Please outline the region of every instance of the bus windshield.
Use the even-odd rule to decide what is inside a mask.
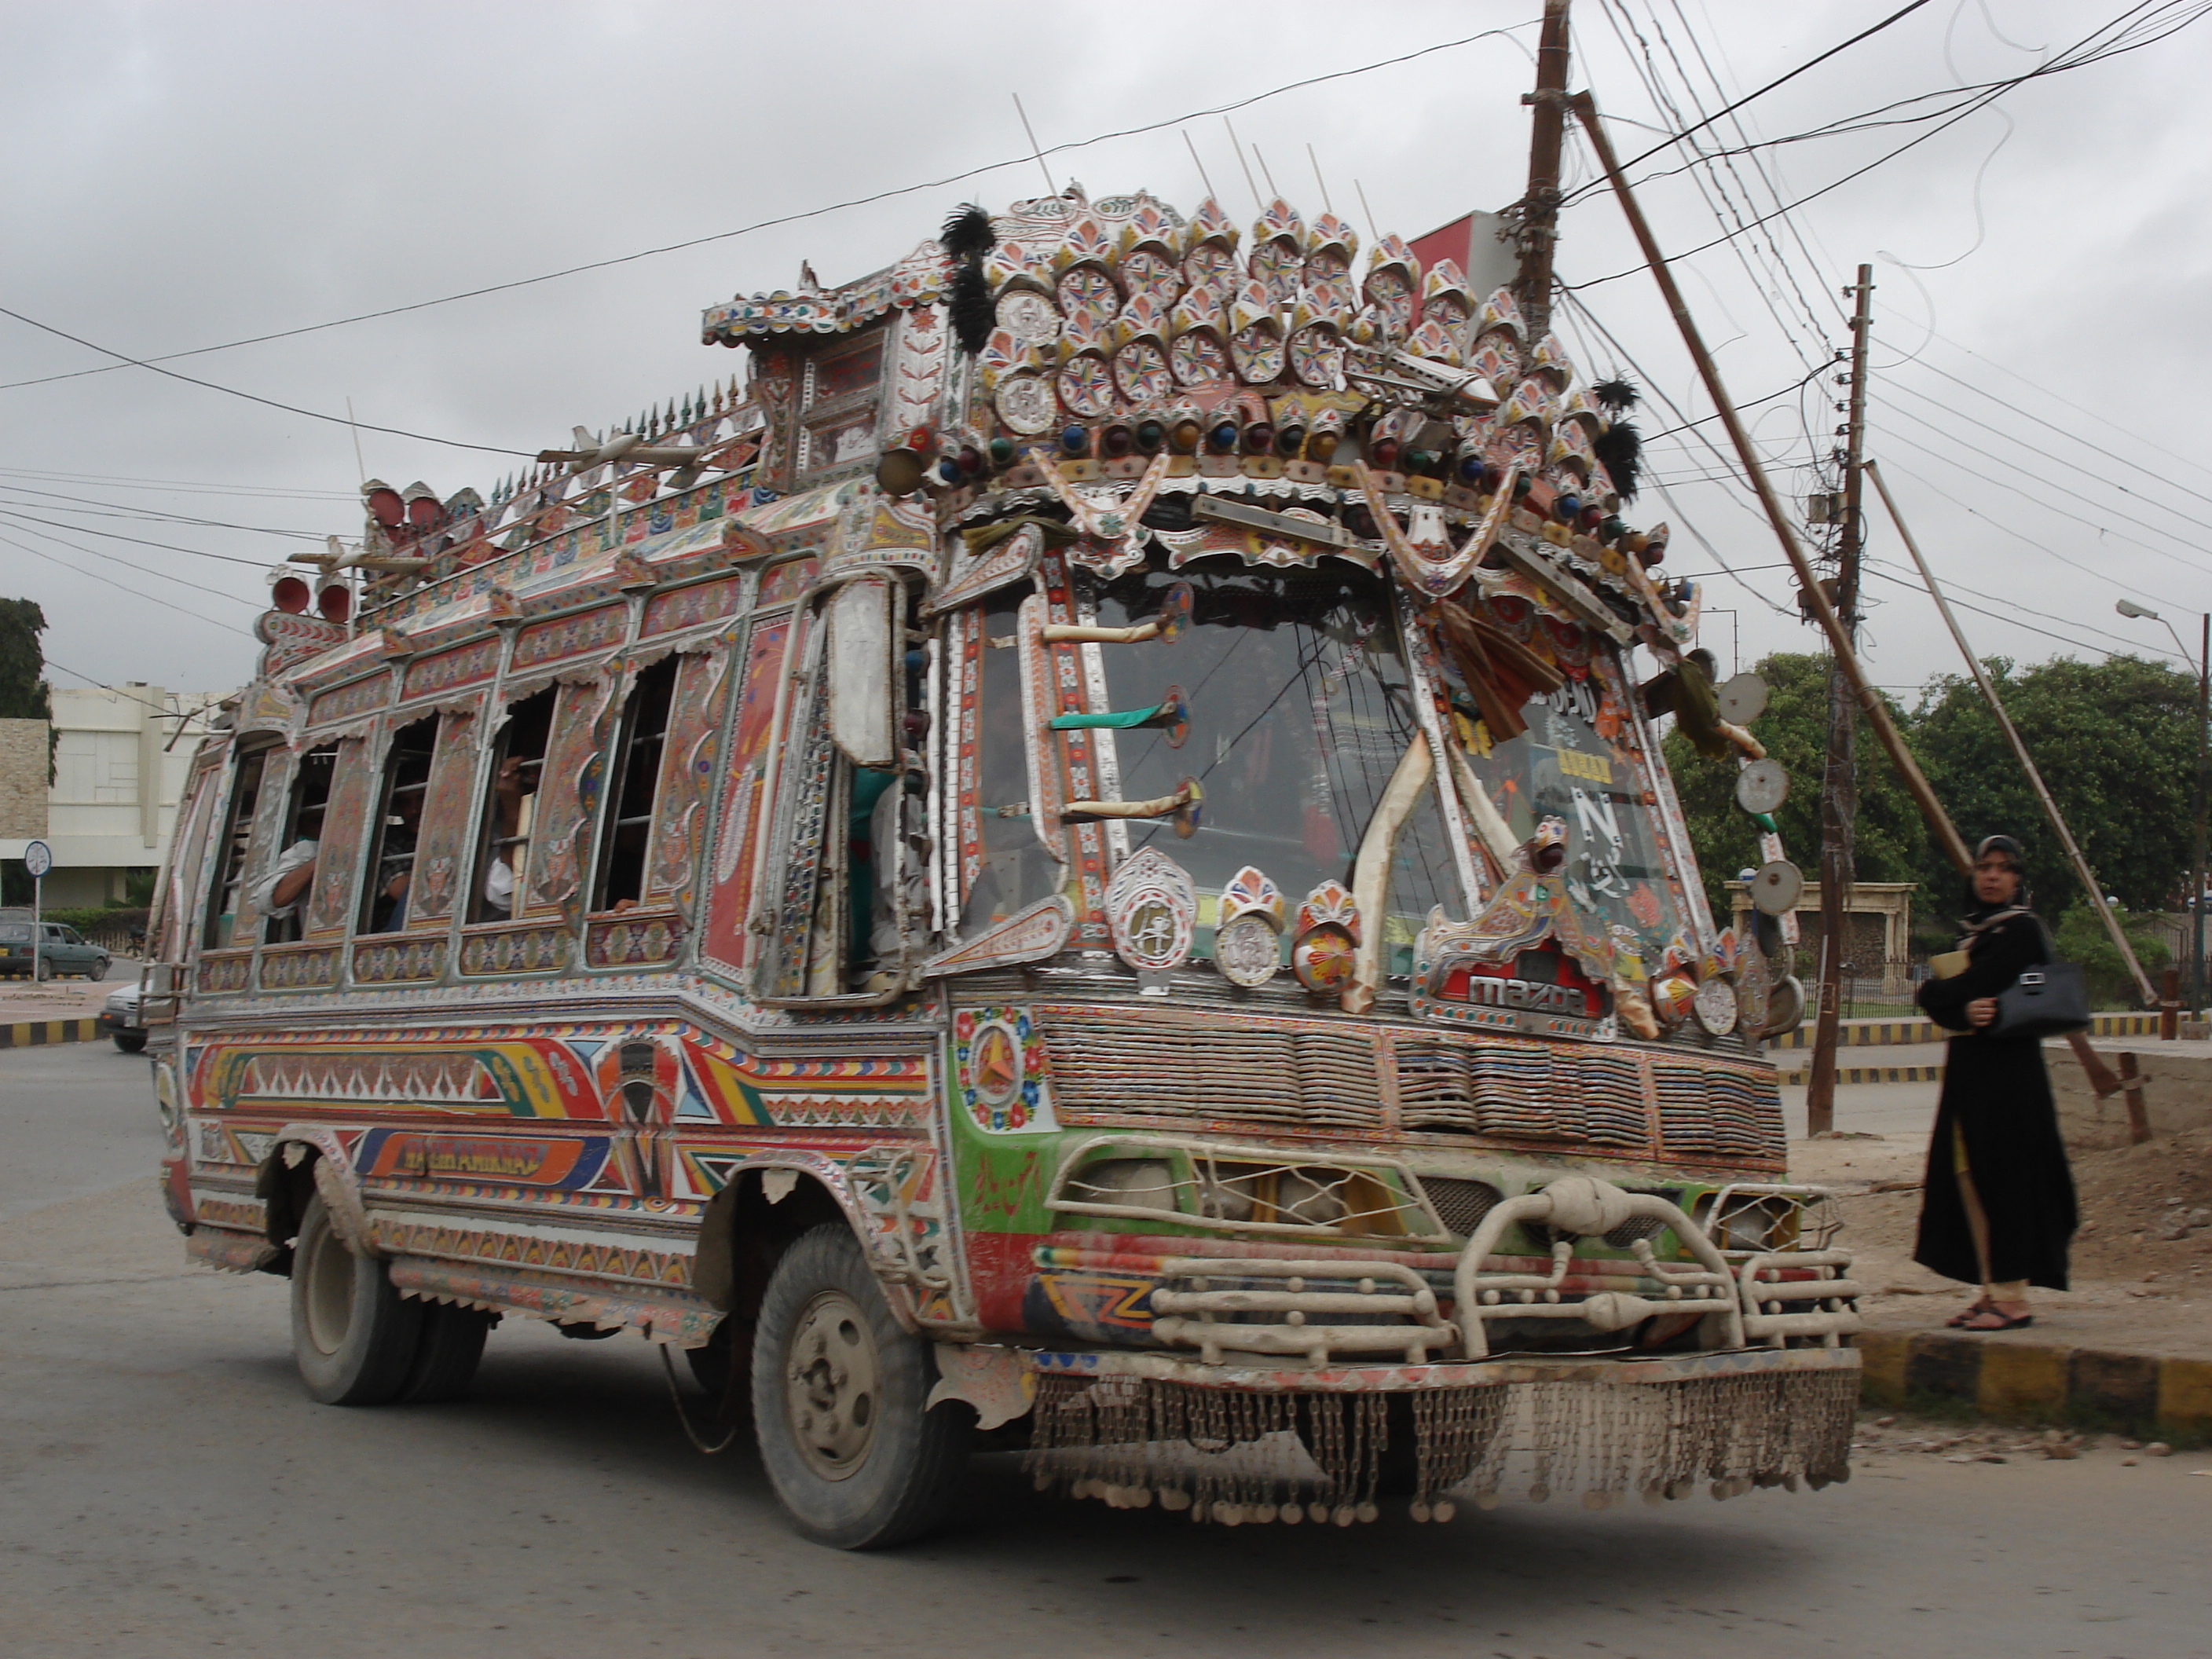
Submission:
[[[1292,911],[1313,888],[1331,880],[1350,887],[1358,846],[1394,770],[1418,734],[1415,694],[1385,580],[1347,565],[1314,570],[1258,568],[1229,558],[1204,560],[1172,571],[1156,553],[1151,564],[1096,588],[1097,621],[1104,627],[1132,626],[1156,617],[1176,581],[1193,586],[1192,622],[1177,641],[1097,647],[1112,708],[1119,712],[1156,705],[1177,688],[1189,708],[1188,736],[1178,749],[1164,731],[1137,729],[1112,733],[1121,796],[1132,800],[1172,795],[1187,777],[1204,788],[1203,826],[1186,842],[1164,820],[1129,822],[1129,849],[1152,845],[1185,867],[1200,892],[1199,955],[1207,951],[1215,897],[1248,865],[1271,878]],[[1467,909],[1432,783],[1397,838],[1384,933],[1393,971],[1404,972],[1413,938],[1433,905],[1461,916]]]

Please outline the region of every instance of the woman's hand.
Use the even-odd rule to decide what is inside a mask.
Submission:
[[[1966,1003],[1965,1011],[1972,1025],[1978,1028],[1985,1027],[1994,1024],[1998,1017],[1999,1006],[1997,999],[1992,997],[1972,1000]]]

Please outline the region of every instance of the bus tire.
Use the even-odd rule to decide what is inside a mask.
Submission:
[[[480,1362],[489,1332],[497,1320],[497,1315],[472,1308],[453,1305],[429,1304],[422,1308],[421,1334],[406,1380],[395,1398],[407,1404],[429,1404],[459,1400],[466,1395]]]
[[[143,1054],[147,1045],[147,1034],[143,1031],[118,1031],[112,1034],[113,1044],[118,1051],[126,1054]]]
[[[848,1225],[832,1222],[803,1233],[781,1257],[766,1287],[754,1336],[751,1370],[753,1417],[763,1462],[779,1499],[800,1533],[811,1540],[845,1550],[884,1547],[911,1540],[937,1525],[957,1495],[973,1426],[966,1408],[957,1402],[927,1407],[936,1375],[930,1344],[899,1326]]]
[[[422,1304],[403,1299],[380,1260],[355,1252],[335,1231],[321,1196],[311,1198],[301,1225],[291,1271],[291,1322],[295,1362],[311,1397],[324,1404],[356,1406],[386,1403],[407,1383],[416,1354],[422,1322]]]

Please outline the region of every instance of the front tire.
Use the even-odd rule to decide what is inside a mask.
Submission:
[[[844,1550],[884,1547],[911,1540],[939,1523],[956,1494],[972,1433],[966,1407],[952,1401],[931,1411],[926,1403],[937,1376],[928,1342],[899,1326],[848,1227],[835,1223],[816,1227],[799,1238],[779,1261],[764,1294],[753,1346],[751,1375],[753,1414],[763,1462],[781,1502],[803,1536]]]
[[[338,1236],[319,1194],[310,1201],[301,1227],[291,1270],[291,1319],[295,1358],[311,1397],[324,1404],[356,1406],[386,1403],[407,1384],[419,1348],[422,1323],[422,1304],[403,1299],[380,1260],[354,1252]]]
[[[127,1054],[142,1054],[147,1046],[147,1034],[143,1031],[118,1031],[112,1034],[113,1043],[118,1051]]]

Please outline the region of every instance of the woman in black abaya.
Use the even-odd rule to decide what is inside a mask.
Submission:
[[[2050,959],[2047,937],[2028,906],[2019,842],[1995,835],[1978,847],[1972,878],[1973,905],[1962,922],[1963,969],[1923,983],[1916,1000],[1929,1018],[1952,1032],[1926,1171],[1915,1260],[1948,1278],[1982,1284],[1982,1297],[1948,1323],[1969,1331],[2001,1331],[2032,1324],[2027,1287],[2067,1288],[2069,1245],[2077,1220],[2075,1194],[2039,1040],[1993,1036],[2000,994],[2014,985],[2023,970]]]

